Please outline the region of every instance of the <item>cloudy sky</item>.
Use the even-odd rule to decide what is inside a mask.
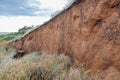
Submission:
[[[26,25],[27,26],[35,25],[39,25],[43,23],[51,18],[51,14],[55,13],[54,12],[62,10],[69,2],[68,1],[70,0],[0,0],[0,32],[15,32],[20,28]]]

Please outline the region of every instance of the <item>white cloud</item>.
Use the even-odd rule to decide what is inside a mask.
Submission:
[[[42,10],[41,11],[37,11],[32,14],[38,15],[41,14],[45,15],[45,12],[47,14],[49,12]]]
[[[55,12],[63,9],[64,7],[68,2],[68,0],[28,0],[27,4],[25,4],[34,8],[35,8],[39,9],[31,13],[35,15],[37,16],[14,16],[9,17],[5,16],[0,16],[0,32],[13,32],[18,31],[18,29],[26,25],[27,26],[35,25],[39,25],[46,21],[50,19],[50,15],[54,13],[52,12]],[[20,9],[24,9],[24,7],[19,7]],[[38,14],[44,14],[40,16],[38,16],[36,15],[40,15]]]
[[[27,2],[28,6],[35,7],[39,7],[41,9],[47,9],[60,10],[64,8],[65,4],[67,4],[67,0],[59,0],[61,1],[55,0],[48,0],[50,1],[46,0],[28,0]]]
[[[35,0],[33,4],[31,1],[29,1],[29,6],[33,6],[33,7],[36,7],[40,9],[38,11],[34,12],[34,14],[38,15],[42,13],[49,13],[49,14],[53,14],[54,12],[64,9],[65,6],[68,4],[68,0],[60,0],[59,2],[58,0],[50,0],[48,1],[48,0]],[[44,9],[47,9],[48,11],[45,12]],[[41,9],[43,9],[43,11],[40,11]],[[44,11],[44,12],[43,11]]]
[[[50,1],[46,0],[35,0],[37,1],[41,4],[40,7],[44,9],[45,8],[55,10],[59,10],[63,9],[66,4],[68,3],[67,0],[48,0]]]
[[[38,17],[34,16],[29,17],[31,16],[24,16],[10,17],[0,16],[0,32],[13,32],[18,31],[18,29],[26,25],[26,26],[37,25],[43,24],[44,22],[50,19],[50,17],[48,16],[44,17],[40,17],[36,16]]]

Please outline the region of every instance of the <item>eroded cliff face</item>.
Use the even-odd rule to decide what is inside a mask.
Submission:
[[[16,49],[24,50],[27,53],[38,51],[48,54],[58,53],[61,54],[65,54],[69,56],[74,60],[77,65],[82,65],[84,64],[89,71],[90,72],[96,73],[98,70],[105,73],[107,72],[110,73],[113,71],[117,71],[119,75],[120,69],[120,0],[83,0],[85,1],[81,1],[78,5],[77,3],[72,5],[72,7],[71,7],[56,17],[47,23],[43,25],[39,28],[33,31],[29,34],[24,37],[20,40],[15,41],[13,44]]]

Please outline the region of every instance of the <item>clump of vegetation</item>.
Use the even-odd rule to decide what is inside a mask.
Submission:
[[[85,75],[83,70],[81,69],[79,69],[75,68],[71,62],[70,58],[61,54],[61,55],[54,54],[50,55],[48,55],[36,53],[31,54],[27,55],[20,59],[12,59],[12,57],[9,57],[15,53],[11,53],[13,54],[10,54],[1,59],[0,68],[0,80],[86,80],[86,75]]]
[[[6,52],[10,50],[11,49],[13,49],[13,47],[9,45],[1,47],[0,48],[0,52]]]
[[[29,27],[25,26],[24,27],[18,30],[18,32],[14,32],[7,34],[0,34],[0,42],[9,41],[20,38],[22,36],[30,29],[34,28],[33,27]]]
[[[23,31],[20,32],[16,32],[8,34],[2,35],[0,35],[0,42],[9,41],[10,41],[16,38],[20,37],[26,33]]]

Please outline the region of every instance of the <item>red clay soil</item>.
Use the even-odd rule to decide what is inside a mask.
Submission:
[[[13,41],[13,45],[16,49],[25,51],[27,53],[38,51],[48,54],[58,53],[61,54],[65,54],[69,56],[74,60],[77,65],[82,65],[84,64],[88,70],[88,72],[96,73],[99,72],[106,73],[106,76],[110,72],[111,76],[117,73],[120,75],[120,0],[83,0],[77,4],[75,3],[69,8],[64,11],[60,14],[51,20],[30,33],[21,39],[14,42]]]

